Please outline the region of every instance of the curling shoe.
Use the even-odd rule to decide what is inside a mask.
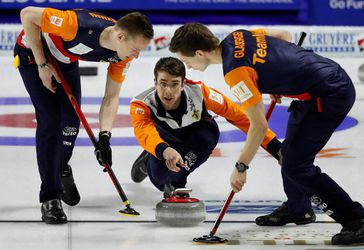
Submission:
[[[61,202],[59,199],[53,199],[42,203],[41,207],[42,219],[46,224],[62,224],[67,223],[67,217],[63,210]]]
[[[63,190],[62,199],[63,202],[70,206],[74,206],[78,204],[80,201],[80,196],[76,186],[74,182],[74,180],[71,167],[70,165],[67,165],[63,171],[61,178]]]
[[[364,219],[360,219],[362,220],[357,220],[342,228],[341,232],[333,236],[331,240],[332,245],[364,245]]]
[[[147,151],[144,150],[141,154],[136,160],[133,165],[131,171],[131,177],[134,182],[139,183],[143,181],[148,175],[147,170],[147,163],[149,159],[150,155]]]
[[[289,223],[294,223],[298,225],[308,224],[316,221],[316,217],[312,209],[302,216],[291,215],[285,203],[284,202],[281,206],[276,209],[270,214],[263,216],[257,217],[255,221],[257,225],[262,226],[281,226],[285,225]]]

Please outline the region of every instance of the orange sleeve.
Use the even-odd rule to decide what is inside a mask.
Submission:
[[[122,83],[124,81],[125,77],[130,65],[130,62],[134,59],[130,58],[125,60],[124,60],[117,63],[110,63],[109,67],[108,68],[108,73],[111,79],[116,82],[118,83]]]
[[[242,104],[243,109],[246,110],[252,106],[258,103],[262,100],[262,95],[257,87],[257,75],[256,71],[252,68],[247,66],[241,66],[234,69],[225,75],[225,82],[229,85],[231,90],[234,95]]]
[[[149,109],[146,104],[140,101],[132,101],[130,107],[130,115],[136,138],[141,146],[147,151],[157,157],[155,151],[157,146],[161,143],[166,143],[159,135],[159,133],[156,128],[153,120],[151,117],[151,113]]]
[[[74,39],[77,33],[78,27],[78,23],[77,16],[75,12],[71,10],[64,11],[51,8],[45,8],[42,15],[41,30],[46,33],[53,34],[62,37],[62,39],[66,41],[70,41]]]
[[[206,108],[223,117],[229,122],[241,130],[246,134],[247,134],[250,125],[249,120],[245,113],[244,109],[239,105],[231,100],[216,89],[210,88],[203,84],[202,85],[202,91]],[[267,145],[273,138],[277,137],[275,133],[269,129],[268,129],[263,140],[262,145],[265,149]]]

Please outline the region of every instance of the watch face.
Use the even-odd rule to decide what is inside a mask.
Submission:
[[[245,163],[236,163],[236,167],[239,173],[240,172],[245,172],[249,167],[244,164]]]

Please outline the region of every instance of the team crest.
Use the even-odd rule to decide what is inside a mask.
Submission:
[[[200,120],[200,114],[199,110],[195,108],[193,111],[192,118],[194,118],[196,120]]]

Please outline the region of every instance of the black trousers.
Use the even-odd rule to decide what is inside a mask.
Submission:
[[[344,190],[333,180],[326,174],[322,172],[320,168],[314,164],[315,157],[328,141],[336,129],[348,114],[355,100],[355,89],[350,79],[344,71],[340,70],[330,81],[337,81],[343,87],[329,95],[307,101],[295,101],[291,104],[290,113],[285,139],[282,145],[282,154],[283,158],[282,167],[282,173],[284,189],[288,199],[287,203],[289,210],[298,215],[302,214],[311,207],[311,202],[315,204],[330,216],[336,221],[343,224],[359,218],[364,218],[364,210],[361,204],[354,202]]]
[[[164,161],[151,156],[148,162],[148,175],[152,183],[162,192],[165,184],[170,184],[176,188],[186,187],[187,177],[191,173],[204,163],[210,156],[218,141],[220,134],[216,122],[213,120],[210,121],[188,130],[179,140],[166,140],[169,145],[181,154],[182,158],[184,159],[190,170],[182,169],[178,173],[170,171],[167,167]]]
[[[19,55],[21,63],[19,69],[22,78],[27,91],[29,94],[35,110],[37,124],[35,137],[36,141],[36,150],[37,160],[41,181],[41,188],[39,198],[41,202],[57,198],[61,198],[62,191],[61,178],[61,174],[71,157],[77,135],[79,130],[80,122],[70,102],[61,85],[58,84],[55,95],[43,86],[41,79],[39,77],[38,68],[34,61],[31,50],[23,48],[16,44],[14,51],[15,55]],[[78,62],[67,64],[57,62],[74,95],[80,105],[81,94],[80,79]]]

